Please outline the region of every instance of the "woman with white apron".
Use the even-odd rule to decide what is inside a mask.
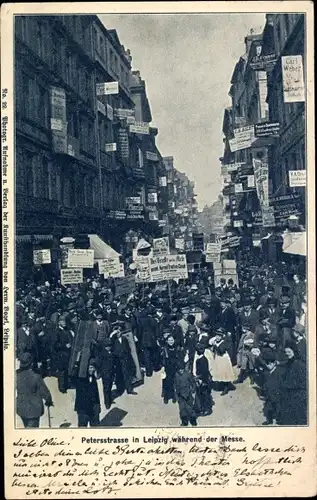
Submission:
[[[221,383],[222,390],[221,395],[225,395],[234,388],[233,384],[232,384],[235,378],[231,361],[228,351],[229,346],[226,340],[226,331],[222,328],[217,328],[215,337],[210,339],[209,344],[211,349],[212,355],[210,359],[213,382]]]

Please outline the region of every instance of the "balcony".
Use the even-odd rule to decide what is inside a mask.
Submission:
[[[58,202],[55,200],[51,200],[44,198],[31,197],[19,194],[16,194],[16,212],[24,212],[54,214],[58,214]]]

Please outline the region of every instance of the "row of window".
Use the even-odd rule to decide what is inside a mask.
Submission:
[[[119,81],[127,88],[129,89],[130,85],[130,76],[129,71],[124,65],[118,55],[112,47],[107,41],[103,34],[94,26],[94,37],[95,49],[100,57],[114,74],[118,77]]]

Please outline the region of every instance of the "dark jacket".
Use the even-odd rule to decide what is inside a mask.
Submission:
[[[248,327],[253,332],[255,332],[255,329],[259,322],[259,315],[257,311],[253,309],[252,309],[249,316],[243,310],[239,315],[239,325],[241,328],[244,327]]]
[[[17,371],[16,387],[17,391],[16,406],[16,413],[22,418],[37,418],[42,416],[44,412],[43,400],[51,405],[52,400],[50,392],[40,375],[32,371],[32,369],[27,369],[21,370],[21,369]]]
[[[84,378],[78,378],[74,379],[74,383],[76,391],[75,406],[74,408],[76,412],[80,412],[85,413],[89,415],[93,414],[93,407],[98,404],[99,408],[100,413],[100,403],[98,387],[97,382],[95,376],[92,375],[91,382],[88,377]]]
[[[210,383],[211,379],[210,373],[209,370],[209,364],[207,359],[204,355],[201,357],[196,359],[196,377],[202,381],[205,385]]]
[[[36,361],[37,359],[37,341],[35,333],[33,328],[29,328],[29,334],[27,335],[25,327],[20,327],[17,331],[17,343],[16,347],[18,360],[22,354],[28,352],[33,356],[33,360]]]
[[[235,333],[234,332],[236,327],[237,321],[236,316],[232,307],[228,306],[225,310],[220,312],[219,317],[219,326],[223,327],[227,332]]]
[[[58,328],[56,333],[55,354],[55,363],[56,369],[61,370],[67,369],[70,359],[71,347],[65,347],[69,344],[71,345],[73,341],[73,337],[69,329]]]
[[[154,348],[157,344],[158,331],[158,327],[157,323],[154,318],[148,315],[145,315],[140,318],[139,324],[141,337],[142,347],[145,348]]]

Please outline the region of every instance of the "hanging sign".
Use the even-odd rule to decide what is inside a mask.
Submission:
[[[114,110],[114,116],[121,120],[127,119],[129,117],[134,117],[135,111],[134,109],[127,109],[121,108],[117,108],[115,109]]]
[[[75,284],[83,283],[83,269],[81,268],[72,268],[74,269],[64,268],[66,269],[61,269],[61,283],[62,285]]]
[[[251,69],[261,71],[268,71],[273,67],[277,60],[276,54],[274,53],[270,53],[272,54],[262,55],[256,55],[250,59],[249,66],[250,64]]]
[[[50,264],[51,262],[51,250],[49,249],[40,249],[38,250],[34,250],[33,253],[33,262],[35,265]]]
[[[236,194],[244,192],[243,191],[243,187],[242,183],[239,183],[235,184],[235,192]]]
[[[250,125],[242,127],[241,127],[234,129],[234,139],[229,140],[230,148],[232,152],[233,152],[249,148],[251,147],[251,145],[255,138],[254,133],[254,125]]]
[[[238,227],[243,227],[243,221],[241,220],[234,220],[233,223],[233,227],[240,228]]]
[[[115,143],[106,143],[105,147],[105,151],[108,152],[113,152],[117,151],[117,144]]]
[[[119,92],[119,86],[118,82],[107,82],[105,83],[100,83],[96,84],[96,93],[98,96],[101,95],[107,95],[118,94]]]
[[[169,254],[169,239],[168,237],[165,237],[161,238],[153,239],[153,254],[158,255],[156,254],[161,254],[161,255],[165,254]]]
[[[281,60],[282,60],[283,89],[284,99],[284,103],[301,102],[305,102],[305,91],[303,69],[303,61],[301,55],[296,55],[292,56],[290,55],[288,56],[282,56]]]
[[[97,108],[99,112],[106,116],[106,108],[105,106],[101,101],[97,100]]]
[[[106,108],[107,118],[111,121],[112,121],[114,116],[113,109],[109,104],[106,104]]]
[[[158,155],[155,153],[154,152],[146,151],[146,158],[151,161],[158,161]]]
[[[128,159],[130,150],[129,149],[129,141],[128,132],[126,128],[121,127],[118,131],[118,151],[122,159]]]
[[[262,207],[262,219],[263,227],[274,227],[275,225],[274,207]]]
[[[294,171],[296,170],[293,170],[289,171],[289,186],[293,188],[300,187],[306,187],[306,170],[300,170]]]
[[[279,136],[280,128],[280,123],[278,122],[265,122],[261,123],[255,124],[255,136],[258,137],[264,137]]]
[[[248,175],[247,178],[247,187],[250,188],[255,188],[255,180],[254,175]]]
[[[86,249],[69,249],[68,252],[68,262],[67,264],[68,268],[93,268],[94,266],[94,250]]]
[[[157,197],[157,193],[148,193],[148,203],[157,203],[158,199]]]
[[[149,124],[145,122],[136,122],[133,124],[129,125],[129,130],[131,133],[142,134],[149,134]]]
[[[167,185],[167,178],[165,177],[159,177],[159,186],[162,187],[166,187]]]

